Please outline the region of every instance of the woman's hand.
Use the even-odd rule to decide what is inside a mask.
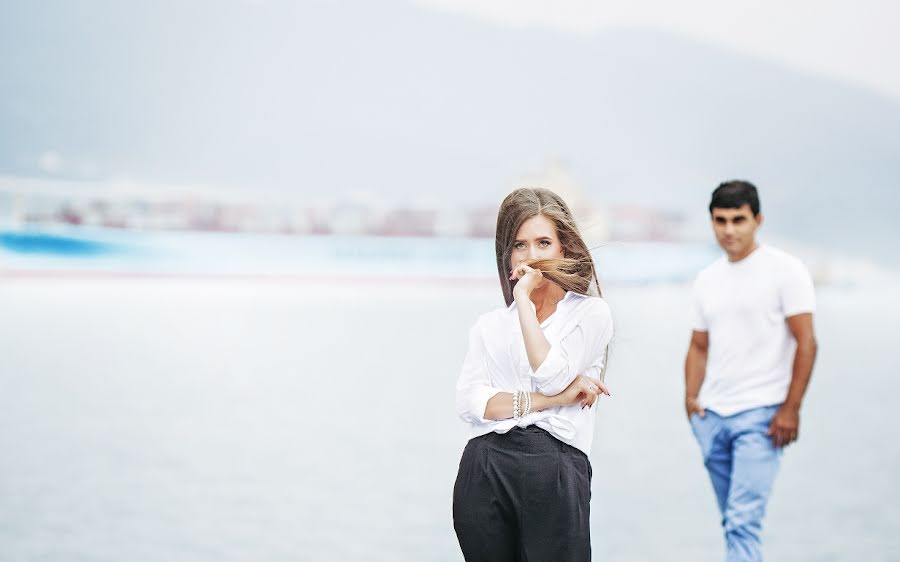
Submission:
[[[510,280],[518,280],[513,292],[518,294],[523,297],[529,297],[531,292],[540,285],[543,279],[543,274],[540,270],[532,268],[523,261],[511,271]]]
[[[610,395],[609,391],[605,384],[599,380],[582,375],[578,375],[563,391],[555,396],[560,406],[566,406],[580,403],[582,408],[592,406],[601,394]]]

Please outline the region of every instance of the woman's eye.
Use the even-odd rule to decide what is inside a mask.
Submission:
[[[550,245],[550,241],[548,240],[542,240],[540,243],[541,247],[546,247]]]
[[[518,242],[514,244],[514,248],[518,250],[520,250],[524,248],[524,243],[520,242]]]

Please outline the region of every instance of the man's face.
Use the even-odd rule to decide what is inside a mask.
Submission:
[[[747,203],[739,208],[712,208],[712,223],[718,242],[730,257],[744,258],[751,251],[755,243],[755,234],[762,221],[761,214],[754,217],[751,208]]]

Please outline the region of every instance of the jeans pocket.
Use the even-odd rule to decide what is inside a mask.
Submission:
[[[702,418],[696,412],[689,415],[689,423],[692,429],[696,433],[697,431],[697,427],[699,423]]]

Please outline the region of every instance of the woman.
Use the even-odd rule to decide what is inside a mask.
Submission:
[[[495,245],[498,271],[507,307],[482,315],[470,331],[468,351],[457,386],[457,412],[471,426],[470,439],[462,455],[453,498],[454,526],[466,561],[556,560],[590,560],[589,508],[591,469],[588,457],[593,436],[596,399],[609,391],[602,382],[606,351],[613,329],[609,308],[601,297],[593,260],[576,227],[569,208],[558,195],[546,189],[526,188],[509,193],[499,209]]]

